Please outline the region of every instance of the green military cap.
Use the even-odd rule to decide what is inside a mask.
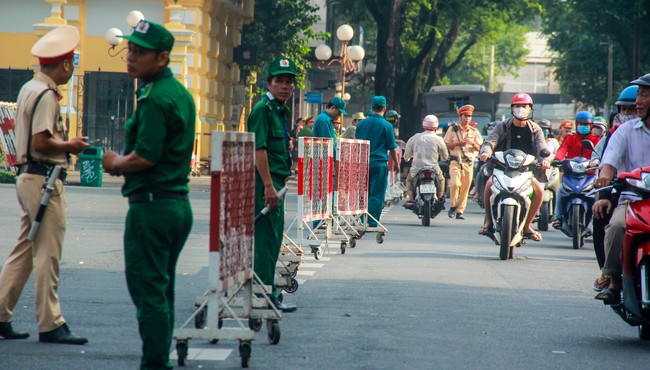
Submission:
[[[280,57],[269,64],[268,73],[269,75],[274,76],[282,74],[286,74],[297,75],[297,69],[295,63],[291,59],[284,57]]]
[[[174,43],[174,38],[170,31],[167,30],[164,26],[150,21],[141,20],[134,29],[132,34],[127,36],[121,36],[124,38],[144,48],[170,52],[172,50]]]
[[[387,106],[386,98],[383,96],[374,96],[372,100],[372,107],[382,108]]]

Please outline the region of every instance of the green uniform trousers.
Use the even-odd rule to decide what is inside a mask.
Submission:
[[[277,207],[256,222],[255,227],[254,256],[254,270],[264,284],[273,287],[273,296],[277,299],[277,291],[274,284],[275,276],[275,270],[283,238],[284,224],[284,201],[282,198]],[[255,214],[257,215],[264,207],[264,185],[260,176],[256,172],[255,195]],[[284,178],[273,177],[274,188],[278,191],[285,186],[285,182]]]
[[[155,201],[130,204],[126,220],[124,239],[126,283],[131,297],[136,307],[140,334],[143,344],[140,369],[171,369],[172,365],[169,361],[169,355],[175,321],[174,310],[175,269],[178,258],[192,227],[193,215],[189,201],[176,199],[160,199]]]
[[[380,220],[381,214],[383,209],[388,179],[388,170],[387,166],[381,166],[377,167],[371,167],[369,171],[369,188],[368,211],[376,220]],[[377,223],[373,220],[369,218],[368,222],[368,226],[372,227],[376,227]]]

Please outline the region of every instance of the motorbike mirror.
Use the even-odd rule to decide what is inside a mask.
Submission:
[[[550,156],[550,151],[547,149],[543,149],[539,152],[539,156],[542,158],[545,158]]]
[[[592,142],[590,140],[586,139],[585,139],[583,140],[582,141],[582,147],[585,149],[592,150],[592,151],[594,150],[594,146]]]

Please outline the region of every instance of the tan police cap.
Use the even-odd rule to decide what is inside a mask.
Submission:
[[[70,58],[74,55],[74,49],[80,44],[80,35],[78,31],[75,27],[67,25],[63,25],[52,30],[40,38],[34,45],[31,50],[32,55],[39,57],[39,64],[54,64]]]

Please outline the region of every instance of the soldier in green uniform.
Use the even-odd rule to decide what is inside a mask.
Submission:
[[[174,288],[177,260],[189,234],[193,223],[193,214],[188,198],[188,178],[195,134],[196,107],[193,98],[183,85],[175,79],[168,65],[174,39],[171,33],[161,25],[147,21],[141,21],[130,36],[123,37],[128,40],[127,69],[129,77],[141,79],[142,84],[137,93],[137,109],[125,125],[125,150],[123,156],[109,150],[103,157],[103,167],[112,175],[124,174],[125,178],[122,193],[129,201],[124,238],[125,266],[128,290],[136,307],[143,352],[140,369],[171,369],[169,354],[175,320],[174,313]]]
[[[255,212],[258,213],[267,205],[271,210],[255,224],[254,263],[254,270],[264,284],[273,287],[273,293],[269,298],[277,308],[285,312],[291,312],[296,310],[295,306],[279,302],[274,284],[275,270],[283,237],[284,225],[284,201],[279,198],[277,191],[284,187],[286,179],[291,175],[291,163],[288,146],[289,136],[286,124],[290,117],[290,110],[287,106],[287,102],[293,93],[297,71],[294,62],[287,58],[281,57],[271,63],[268,70],[267,85],[268,91],[253,108],[248,118],[248,130],[255,133],[256,178],[255,183]]]

